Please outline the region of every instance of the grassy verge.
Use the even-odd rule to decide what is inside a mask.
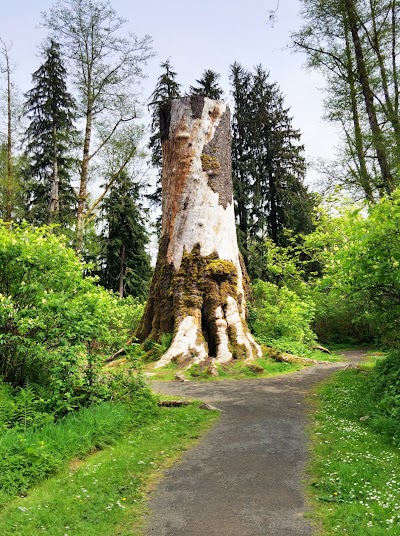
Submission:
[[[72,462],[68,469],[48,479],[38,486],[32,489],[26,497],[12,500],[2,510],[0,516],[0,535],[34,536],[48,534],[52,536],[130,536],[139,534],[143,516],[146,510],[146,496],[151,484],[160,477],[162,471],[181,455],[217,417],[217,412],[201,410],[195,403],[188,406],[176,408],[160,408],[158,416],[146,424],[125,434],[112,446],[96,453],[85,460]]]
[[[56,423],[49,423],[38,429],[30,428],[23,430],[6,430],[0,436],[0,507],[16,494],[23,495],[35,484],[66,467],[70,460],[76,457],[83,457],[94,451],[115,443],[119,438],[148,420],[156,418],[157,410],[155,401],[147,390],[143,390],[135,399],[135,403],[105,402],[83,409],[60,420]]]
[[[224,365],[217,364],[218,376],[214,376],[210,375],[207,369],[203,369],[198,365],[193,365],[189,370],[184,370],[173,363],[159,369],[154,369],[154,363],[148,364],[144,367],[145,373],[149,374],[152,380],[168,381],[173,380],[176,373],[183,374],[185,378],[194,381],[216,381],[229,379],[236,380],[254,378],[263,378],[298,371],[306,365],[295,363],[280,362],[268,357],[267,352],[264,357],[257,359],[252,363],[247,363],[238,360]],[[320,361],[327,361],[331,362],[340,361],[341,357],[337,354],[330,355],[319,351],[310,351],[306,355],[301,356]]]
[[[378,434],[375,425],[376,419],[372,416],[378,405],[371,399],[369,378],[367,371],[341,371],[314,393],[317,404],[313,433],[312,458],[310,469],[310,494],[313,510],[312,516],[319,528],[317,535],[348,534],[354,536],[400,535],[400,455],[391,438],[384,434],[382,429]]]

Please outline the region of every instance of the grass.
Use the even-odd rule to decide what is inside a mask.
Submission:
[[[17,494],[25,494],[30,487],[65,467],[72,458],[84,456],[98,449],[111,445],[130,430],[137,427],[143,422],[156,417],[157,408],[154,399],[145,389],[136,399],[136,403],[105,402],[83,409],[60,420],[56,423],[49,423],[38,429],[30,428],[23,430],[5,430],[0,437],[0,506],[6,503],[9,499]]]
[[[192,445],[217,417],[217,412],[200,409],[196,403],[191,405],[177,408],[160,408],[157,418],[124,435],[114,445],[96,453],[83,461],[75,460],[67,469],[32,489],[26,497],[12,500],[2,510],[0,516],[0,534],[7,536],[34,536],[46,534],[53,536],[136,536],[140,534],[146,507],[147,494],[152,485],[160,478],[163,470],[174,462],[186,448]]]
[[[311,515],[319,528],[317,532],[318,536],[341,535],[361,536],[400,535],[400,455],[391,438],[374,430],[372,414],[376,409],[376,403],[370,397],[370,384],[367,371],[376,356],[370,355],[369,364],[363,371],[348,370],[340,372],[314,392],[313,399],[317,399],[317,407],[312,435],[312,460],[309,470],[309,490],[313,511]]]

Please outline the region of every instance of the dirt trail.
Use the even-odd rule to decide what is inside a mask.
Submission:
[[[343,363],[309,367],[293,374],[257,380],[224,381],[212,383],[153,383],[155,392],[201,399],[222,410],[221,419],[199,444],[185,455],[182,462],[170,469],[154,494],[150,504],[151,512],[147,536],[307,536],[314,534],[304,515],[306,508],[302,483],[307,455],[307,439],[305,431],[308,420],[305,402],[307,391],[334,371],[344,367]],[[361,350],[345,352],[346,361],[359,362],[366,353]]]

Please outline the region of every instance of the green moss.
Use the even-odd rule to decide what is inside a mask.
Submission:
[[[246,358],[247,357],[246,348],[243,344],[237,344],[235,338],[232,354],[234,359],[242,360]]]
[[[202,153],[200,157],[201,159],[202,166],[202,170],[211,173],[218,174],[221,168],[221,166],[218,160],[215,156],[208,154]]]
[[[180,268],[177,272],[164,260],[159,262],[156,271],[159,279],[151,284],[156,293],[152,298],[151,310],[147,310],[146,326],[147,338],[160,343],[163,333],[174,330],[175,334],[182,320],[188,316],[192,316],[201,322],[197,343],[205,345],[210,356],[215,356],[218,345],[215,321],[215,312],[218,307],[226,308],[228,295],[236,299],[238,288],[238,276],[236,267],[232,262],[218,258],[217,254],[213,253],[207,256],[202,256],[200,244],[196,244],[191,252],[184,251]],[[241,359],[246,357],[246,347],[237,344],[237,331],[232,325],[228,329],[229,348],[234,358]],[[181,356],[179,360],[181,365],[186,362],[186,358],[194,356]],[[151,345],[150,350],[153,356],[158,345]],[[163,306],[163,311],[159,311],[159,303]]]

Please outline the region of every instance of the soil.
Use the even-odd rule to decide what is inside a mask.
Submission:
[[[307,393],[318,383],[349,363],[345,362],[312,366],[293,374],[264,379],[200,383],[154,382],[153,387],[157,393],[196,398],[222,410],[221,418],[200,443],[186,454],[180,463],[169,470],[151,499],[147,536],[312,536],[313,528],[305,516],[307,510],[303,483],[308,455],[308,441],[306,431],[309,420],[310,407],[306,402]],[[343,352],[345,361],[356,364],[365,357],[365,350]]]

